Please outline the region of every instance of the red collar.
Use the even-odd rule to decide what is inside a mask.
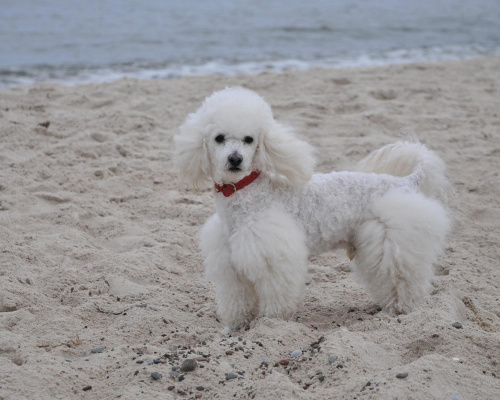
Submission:
[[[235,183],[226,184],[222,185],[215,184],[215,188],[217,192],[221,192],[226,197],[230,196],[237,191],[245,187],[251,183],[260,175],[260,171],[254,171],[250,174],[239,181]]]

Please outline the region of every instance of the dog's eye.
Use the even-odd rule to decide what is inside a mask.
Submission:
[[[244,142],[248,144],[251,144],[253,142],[253,138],[249,136],[247,136],[244,138]]]
[[[215,141],[218,143],[223,143],[225,139],[224,135],[220,134],[217,137],[216,135]]]

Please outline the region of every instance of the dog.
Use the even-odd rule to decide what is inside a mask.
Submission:
[[[208,219],[201,232],[200,247],[204,258],[205,276],[215,284],[217,311],[226,327],[237,330],[259,316],[287,319],[295,313],[303,299],[309,257],[341,247],[346,248],[351,262],[351,269],[378,305],[392,313],[407,313],[416,308],[430,290],[434,264],[442,252],[451,221],[447,204],[451,186],[446,174],[444,161],[420,143],[398,142],[377,150],[358,163],[354,171],[314,174],[315,160],[313,148],[297,136],[292,129],[276,121],[269,105],[255,92],[239,87],[233,87],[212,93],[197,111],[189,115],[174,138],[174,164],[185,181],[197,188],[213,187],[216,213]]]

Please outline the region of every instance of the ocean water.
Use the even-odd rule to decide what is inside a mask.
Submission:
[[[110,81],[126,76],[150,79],[202,74],[230,74],[305,69],[315,66],[347,67],[449,59],[462,59],[485,55],[500,55],[500,0],[308,0],[245,0],[86,0],[0,0],[0,87],[9,87],[41,81],[54,81],[69,84]]]

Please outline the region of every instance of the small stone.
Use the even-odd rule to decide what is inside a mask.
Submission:
[[[173,371],[169,373],[170,376],[174,378],[176,378],[181,374],[177,371]]]
[[[88,385],[84,387],[83,386],[83,391],[88,391],[92,389],[92,386]]]
[[[455,322],[451,325],[457,329],[462,329],[462,324],[459,322]]]
[[[194,371],[197,367],[198,365],[195,359],[187,359],[181,364],[180,369],[183,372],[189,372]]]
[[[200,393],[199,393],[195,395],[195,399],[201,399],[202,398],[202,394]]]
[[[168,386],[167,390],[168,389],[170,391],[174,390],[175,388],[175,386],[171,385],[173,386]]]
[[[405,379],[408,375],[408,373],[404,372],[406,373],[399,373],[395,376],[399,379]]]
[[[284,366],[289,365],[289,361],[285,360],[280,360],[279,363]]]
[[[400,323],[401,323],[401,319],[399,318],[397,318],[397,322]]]
[[[320,377],[318,378],[320,382],[323,382],[325,380],[325,376],[321,375],[322,376],[318,376]]]
[[[302,352],[299,348],[298,350],[294,350],[291,354],[291,357],[295,357],[294,358],[299,356],[302,355]]]
[[[226,380],[230,380],[234,379],[238,377],[236,374],[232,373],[226,373],[225,378],[226,376]]]
[[[328,362],[331,364],[335,363],[337,359],[337,357],[335,356],[330,356]]]
[[[457,396],[453,395],[451,398],[451,400],[459,400],[461,399]]]
[[[99,347],[91,349],[91,353],[101,353],[106,349],[103,347]]]
[[[151,376],[153,380],[159,380],[162,376],[162,374],[159,374],[161,373],[155,371],[151,373]]]
[[[225,353],[227,354],[225,355],[231,355],[235,353],[231,350],[227,350]]]
[[[179,383],[180,382],[184,380],[185,378],[185,376],[184,375],[180,375],[178,378]]]
[[[197,385],[196,390],[200,391],[204,391],[205,387],[204,389],[204,386],[198,386]]]
[[[340,363],[336,366],[339,370],[340,369],[344,368],[343,364],[340,364]]]
[[[154,359],[153,362],[154,364],[158,364],[162,362],[161,361],[158,357],[157,359]]]

